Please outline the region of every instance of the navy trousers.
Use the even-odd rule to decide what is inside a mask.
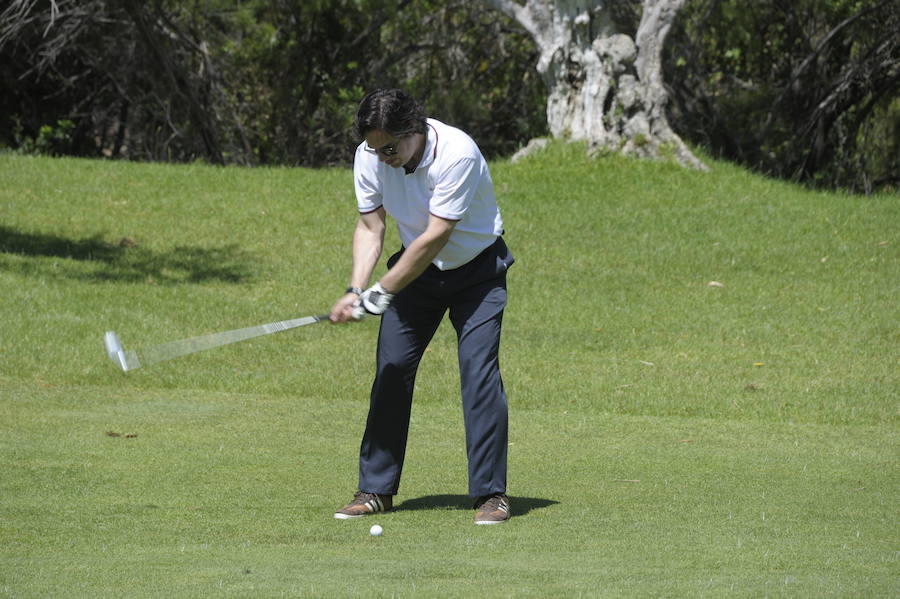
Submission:
[[[397,294],[381,320],[376,357],[376,375],[371,392],[369,413],[360,451],[359,490],[392,496],[398,491],[405,454],[416,373],[424,352],[447,311],[458,336],[458,355],[468,462],[469,494],[474,497],[506,492],[508,429],[508,406],[499,367],[499,350],[503,312],[507,302],[506,271],[515,262],[501,238],[467,264],[456,269],[441,271],[432,265],[412,283]],[[390,267],[399,259],[402,249],[387,262]]]

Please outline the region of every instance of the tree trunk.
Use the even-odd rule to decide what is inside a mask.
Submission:
[[[588,142],[592,152],[619,151],[628,155],[657,158],[672,155],[683,165],[701,169],[706,168],[670,128],[665,111],[668,97],[662,81],[661,51],[666,36],[684,0],[643,0],[642,18],[634,39],[616,29],[609,5],[613,0],[527,0],[523,5],[510,0],[487,0],[491,5],[518,21],[533,37],[541,54],[537,67],[548,87],[547,119],[551,134],[555,137]]]

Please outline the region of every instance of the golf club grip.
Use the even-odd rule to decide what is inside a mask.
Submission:
[[[330,315],[326,314],[281,321],[218,333],[174,341],[138,350],[138,355],[141,365],[145,366],[177,357],[261,336],[329,320]]]

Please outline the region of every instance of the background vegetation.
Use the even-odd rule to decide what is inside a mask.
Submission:
[[[356,143],[349,128],[363,91],[379,86],[404,86],[428,104],[434,116],[469,126],[488,155],[510,153],[520,142],[543,132],[542,91],[532,66],[537,58],[526,34],[517,30],[499,13],[463,0],[414,1],[376,0],[274,0],[179,2],[169,0],[60,2],[54,12],[46,1],[16,0],[3,12],[0,39],[2,84],[0,128],[7,144],[27,148],[36,147],[56,153],[173,161],[207,160],[214,163],[308,165],[346,164]]]
[[[546,134],[545,91],[534,67],[538,55],[530,39],[515,23],[481,3],[461,0],[210,0],[202,2],[111,0],[11,0],[0,16],[0,144],[24,151],[179,162],[201,159],[217,164],[322,166],[348,163],[354,140],[349,127],[355,105],[365,90],[378,86],[405,86],[425,102],[432,115],[468,129],[489,157],[508,155],[534,137]],[[803,0],[799,2],[718,0],[688,0],[667,42],[665,76],[672,94],[670,123],[687,141],[762,172],[815,185],[866,191],[897,188],[900,169],[900,41],[900,4],[887,0]],[[617,2],[614,18],[624,32],[637,27],[640,1]]]
[[[673,121],[686,137],[721,157],[744,164],[771,175],[828,187],[843,186],[867,193],[874,188],[898,189],[900,182],[900,35],[900,3],[892,0],[801,0],[790,2],[743,2],[732,0],[695,0],[687,2],[680,15],[680,23],[667,40],[666,79],[672,91]]]

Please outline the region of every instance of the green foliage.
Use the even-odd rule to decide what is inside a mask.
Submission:
[[[219,164],[322,166],[348,163],[356,141],[350,127],[357,102],[365,92],[377,86],[402,86],[424,101],[429,114],[468,130],[490,158],[509,155],[529,140],[546,134],[546,90],[535,68],[538,56],[534,43],[519,25],[481,1],[453,0],[212,0],[205,2],[87,0],[62,3],[13,0],[0,10],[0,145],[36,152],[187,162],[198,160]],[[780,1],[694,0],[685,3],[665,44],[665,80],[671,92],[669,121],[683,137],[711,153],[778,177],[865,192],[897,189],[900,158],[896,132],[900,55],[900,3],[887,0],[820,0]],[[633,35],[641,18],[641,1],[607,3],[608,18],[617,30]]]
[[[859,166],[865,177],[863,184],[864,189],[880,189],[900,193],[900,130],[900,98],[893,98],[874,106],[872,117],[865,120],[860,129],[857,141],[858,152],[854,157],[857,164],[850,163],[847,167]]]
[[[72,136],[75,125],[70,119],[58,120],[56,126],[44,125],[40,126],[36,139],[24,134],[21,122],[16,120],[13,132],[16,147],[21,153],[40,154],[50,156],[58,156],[71,153],[73,142]]]
[[[200,158],[214,163],[320,165],[346,164],[356,143],[351,126],[356,106],[365,92],[377,86],[407,87],[424,100],[430,113],[459,125],[475,136],[488,156],[509,153],[544,130],[542,85],[534,72],[535,52],[532,42],[498,12],[460,0],[417,2],[385,0],[247,1],[118,3],[105,0],[91,0],[82,7],[64,3],[55,11],[43,4],[18,1],[2,14],[9,21],[0,31],[0,100],[0,119],[21,123],[21,139],[38,138],[42,124],[66,118],[76,125],[66,153],[158,160],[191,161]],[[17,139],[6,139],[6,144],[21,145]]]
[[[696,0],[685,5],[666,43],[666,79],[672,90],[672,124],[686,139],[704,146],[718,156],[737,161],[776,176],[804,181],[815,185],[871,192],[873,188],[897,189],[900,155],[895,143],[883,143],[872,131],[888,131],[891,127],[890,106],[900,92],[900,40],[895,33],[900,29],[900,3],[883,0],[848,1],[838,0],[805,0],[789,3],[766,0],[751,4],[732,0]]]
[[[404,85],[426,101],[435,117],[464,127],[473,135],[486,156],[510,155],[530,139],[546,133],[546,98],[543,84],[535,68],[538,56],[534,43],[524,31],[497,12],[486,8],[485,3],[454,0],[437,2],[418,2],[409,7],[411,14],[408,20],[396,21],[392,37],[397,40],[414,40],[418,51],[406,59],[403,71],[410,74],[405,84],[400,80],[390,81],[394,85]]]

